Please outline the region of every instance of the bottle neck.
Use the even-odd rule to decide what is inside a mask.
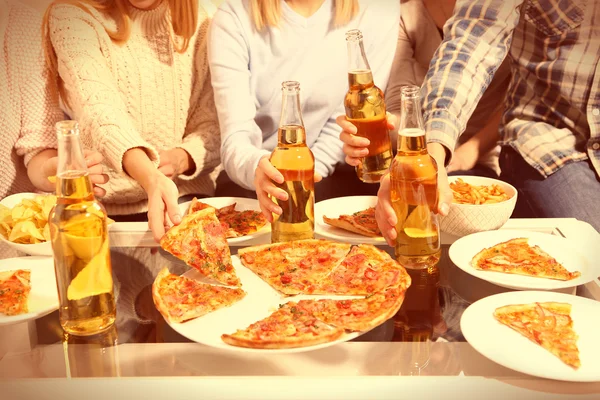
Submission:
[[[279,145],[300,145],[306,143],[306,137],[300,104],[299,84],[296,82],[284,82],[282,90],[282,108],[278,136]]]
[[[306,135],[305,130],[303,126],[295,125],[286,125],[280,127],[278,133],[278,142],[280,146],[293,146],[306,145]]]
[[[57,122],[58,160],[57,171],[56,194],[59,197],[64,197],[80,199],[93,199],[92,185],[89,177],[77,126],[76,122],[70,121]]]
[[[351,90],[362,90],[374,86],[373,77],[365,52],[361,35],[351,36],[347,36],[348,60],[348,82]]]
[[[419,93],[419,88],[415,86],[402,87],[401,98],[401,112],[398,133],[399,137],[398,144],[398,152],[409,153],[419,153],[426,152],[426,140]]]

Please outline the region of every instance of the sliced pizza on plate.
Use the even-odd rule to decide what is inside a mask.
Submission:
[[[157,276],[152,286],[153,300],[158,311],[170,322],[180,323],[197,318],[222,308],[230,306],[245,297],[246,293],[242,289],[206,284],[181,276],[171,274],[165,267]]]
[[[578,336],[573,327],[573,322],[571,316],[571,305],[567,303],[551,302],[509,305],[497,308],[494,313],[494,317],[501,323],[511,328],[556,356],[563,362],[576,370],[581,366],[577,344]]]
[[[162,248],[182,260],[205,276],[227,285],[234,286],[241,286],[240,281],[232,264],[230,251],[225,234],[225,230],[217,218],[214,209],[209,208],[184,216],[180,224],[172,227],[163,237],[160,242]]]
[[[506,273],[553,279],[567,281],[581,276],[581,272],[577,271],[573,272],[569,271],[555,259],[537,245],[531,246],[528,242],[528,238],[515,238],[484,249],[474,256],[470,264],[478,270],[502,272]]]
[[[0,272],[0,314],[4,314],[9,316],[13,316],[28,313],[28,301],[31,288],[30,280],[31,276],[30,270],[13,270]]]
[[[350,215],[341,215],[336,218],[331,218],[323,215],[323,220],[326,224],[368,237],[377,237],[381,236],[381,232],[378,227],[375,217],[375,207],[370,207],[368,209],[356,212]]]
[[[210,208],[214,210],[218,220],[222,223],[226,230],[226,238],[235,238],[250,235],[255,233],[266,225],[267,221],[263,214],[259,211],[253,210],[244,210],[240,211],[236,210],[236,203],[234,203],[218,209],[200,201],[194,197],[188,209],[187,214],[192,214],[199,211]]]

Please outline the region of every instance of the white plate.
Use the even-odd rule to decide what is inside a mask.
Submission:
[[[215,197],[213,198],[203,198],[198,200],[201,202],[210,205],[216,208],[221,208],[236,203],[236,210],[241,211],[252,210],[261,212],[258,200],[254,199],[234,197]],[[271,226],[268,222],[265,226],[253,234],[240,237],[227,239],[229,245],[239,245],[271,233]],[[181,212],[185,215],[191,203],[191,201],[179,204]]]
[[[586,298],[560,293],[537,291],[520,291],[503,293],[487,297],[474,303],[465,310],[461,319],[461,331],[468,342],[480,353],[491,360],[507,368],[523,373],[544,378],[568,381],[585,382],[600,381],[600,347],[598,343],[598,332],[600,328],[600,302]],[[580,353],[581,367],[576,371],[551,353],[512,329],[500,323],[492,316],[496,308],[508,305],[548,301],[565,302],[572,305],[571,316],[573,320],[573,327],[579,336],[577,344]]]
[[[376,205],[377,200],[377,196],[350,196],[330,199],[319,202],[315,204],[315,233],[325,238],[352,244],[362,244],[385,245],[386,243],[383,237],[368,237],[326,224],[323,220],[323,215],[332,218],[336,218],[342,215],[350,215]]]
[[[573,287],[587,283],[599,276],[600,272],[600,262],[593,263],[577,245],[574,241],[557,236],[543,233],[526,231],[506,230],[500,230],[475,233],[459,239],[450,246],[449,255],[453,263],[458,267],[469,274],[497,285],[508,288],[522,290],[526,289],[551,290]],[[528,237],[530,245],[536,245],[553,257],[567,269],[572,272],[581,271],[581,277],[566,281],[504,273],[500,272],[478,270],[471,266],[471,260],[480,251],[511,239],[522,237]]]
[[[22,244],[10,242],[1,235],[0,236],[0,240],[1,240],[18,251],[27,254],[35,256],[53,256],[53,251],[50,242],[44,242],[36,244]],[[1,204],[7,207],[12,208],[22,201],[24,199],[31,199],[44,194],[28,193],[19,193],[4,198],[0,203]]]
[[[39,318],[44,316],[58,309],[59,305],[53,259],[46,257],[20,257],[8,259],[0,260],[0,271],[8,271],[22,269],[26,269],[31,271],[30,281],[31,285],[31,290],[29,296],[28,313],[14,316],[7,316],[0,313],[0,325],[6,325],[19,323]]]
[[[309,298],[337,298],[342,299],[349,296],[298,296],[284,297],[251,271],[241,264],[239,257],[233,255],[232,262],[242,283],[242,288],[247,294],[243,299],[229,307],[221,309],[196,319],[183,323],[168,323],[174,330],[190,340],[213,347],[241,352],[267,353],[272,354],[305,352],[320,349],[353,339],[364,333],[345,333],[336,341],[307,347],[287,349],[255,349],[232,346],[222,341],[221,335],[234,333],[239,329],[244,329],[251,324],[268,316],[286,302]],[[189,278],[208,283],[214,283],[214,281],[209,281],[195,270],[191,270],[182,275]]]

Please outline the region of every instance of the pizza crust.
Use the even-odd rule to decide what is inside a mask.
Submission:
[[[354,225],[348,221],[338,218],[329,218],[323,215],[323,220],[326,224],[355,233],[363,236],[372,237],[379,237],[380,235],[365,229],[361,228],[360,225]]]
[[[249,338],[246,338],[237,333],[232,335],[224,334],[221,337],[224,342],[233,346],[258,349],[284,349],[306,347],[334,341],[340,338],[344,331],[343,329],[331,327],[331,330],[311,339],[308,339],[304,337],[284,338],[277,340],[272,339],[262,340],[257,340]]]
[[[156,308],[161,314],[164,318],[170,322],[179,322],[181,321],[176,321],[172,319],[169,313],[168,309],[166,305],[162,299],[159,293],[160,286],[164,278],[170,274],[168,268],[163,268],[159,273],[153,283],[152,288],[152,295],[154,303]]]

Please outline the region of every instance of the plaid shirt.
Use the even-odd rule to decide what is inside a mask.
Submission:
[[[570,162],[590,159],[597,175],[600,173],[600,0],[457,0],[454,16],[445,25],[445,39],[434,56],[424,86],[424,112],[429,141],[441,143],[451,151],[495,72],[508,53],[513,75],[506,99],[506,110],[500,130],[503,144],[511,145],[524,159],[544,176],[548,176]]]

